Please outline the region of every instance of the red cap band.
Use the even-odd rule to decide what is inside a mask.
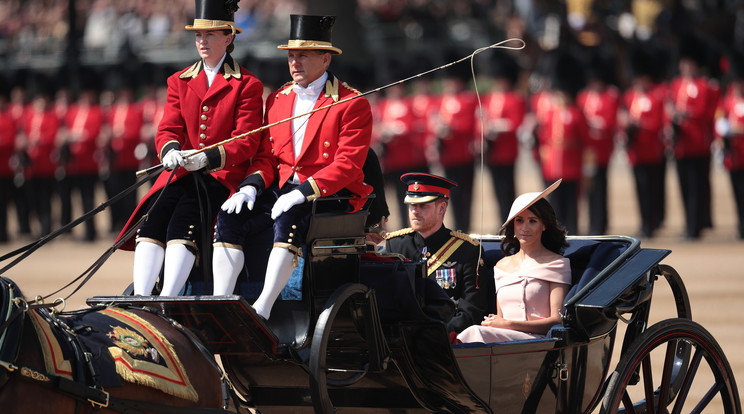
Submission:
[[[413,182],[415,183],[408,185],[408,192],[429,193],[441,193],[444,197],[449,198],[449,189],[437,186],[421,184],[417,182]]]

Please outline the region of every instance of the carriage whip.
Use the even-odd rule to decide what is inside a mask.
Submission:
[[[484,47],[478,49],[469,55],[462,58],[437,67],[368,91],[312,110],[308,112],[283,119],[236,136],[231,137],[220,142],[206,146],[184,157],[188,158],[192,156],[246,137],[291,120],[306,116],[355,99],[379,92],[390,87],[415,79],[460,63],[467,59],[471,59],[471,69],[473,69],[473,60],[476,55],[490,49],[499,49],[520,50],[525,47],[525,43],[522,39],[512,38]],[[162,163],[137,172],[137,177],[153,172],[163,167]],[[505,45],[510,42],[519,42],[520,46],[511,46]]]

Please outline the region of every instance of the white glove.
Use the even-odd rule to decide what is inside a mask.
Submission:
[[[182,151],[180,151],[173,149],[168,152],[162,159],[162,164],[166,170],[172,170],[183,163],[184,159]]]
[[[279,197],[272,208],[271,217],[274,221],[278,217],[283,213],[287,211],[292,207],[296,205],[300,204],[306,201],[306,197],[298,190],[295,189],[286,194]]]
[[[251,185],[247,185],[242,187],[222,204],[221,209],[230,214],[234,213],[237,214],[241,212],[243,204],[246,204],[248,210],[252,210],[257,196],[257,189]]]
[[[208,163],[207,155],[203,152],[194,154],[197,150],[187,150],[183,151],[184,157],[183,162],[178,164],[190,171],[196,171],[206,167]]]

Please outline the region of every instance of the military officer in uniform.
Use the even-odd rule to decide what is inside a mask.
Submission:
[[[317,203],[318,210],[350,212],[360,210],[373,188],[364,182],[363,168],[370,144],[372,132],[372,114],[369,102],[365,98],[352,99],[333,105],[360,94],[328,71],[332,56],[343,52],[331,44],[331,32],[336,16],[291,15],[290,40],[277,48],[287,51],[289,72],[293,79],[267,98],[265,125],[274,125],[264,131],[271,146],[273,168],[248,175],[240,185],[239,190],[224,203],[218,218],[215,234],[213,270],[215,277],[214,295],[231,294],[245,259],[242,244],[250,237],[263,229],[268,218],[273,221],[274,239],[268,261],[262,293],[253,305],[258,315],[269,319],[273,304],[290,278],[302,250],[309,224],[313,200],[338,195],[353,198]]]
[[[409,185],[404,202],[408,205],[409,219],[411,227],[389,233],[387,237],[386,249],[388,253],[398,253],[411,260],[427,260],[427,276],[435,281],[456,304],[455,312],[446,323],[448,331],[458,333],[471,325],[480,323],[486,313],[488,301],[487,292],[488,280],[479,280],[479,243],[460,231],[452,231],[444,226],[443,221],[449,203],[450,189],[457,186],[455,182],[435,175],[423,173],[409,173],[401,176],[401,180]]]

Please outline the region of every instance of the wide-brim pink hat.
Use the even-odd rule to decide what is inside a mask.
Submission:
[[[563,179],[559,179],[544,190],[540,192],[531,192],[522,194],[515,199],[510,209],[509,215],[507,219],[501,227],[501,229],[505,228],[510,221],[526,210],[536,202],[542,198],[544,198],[558,187]]]

